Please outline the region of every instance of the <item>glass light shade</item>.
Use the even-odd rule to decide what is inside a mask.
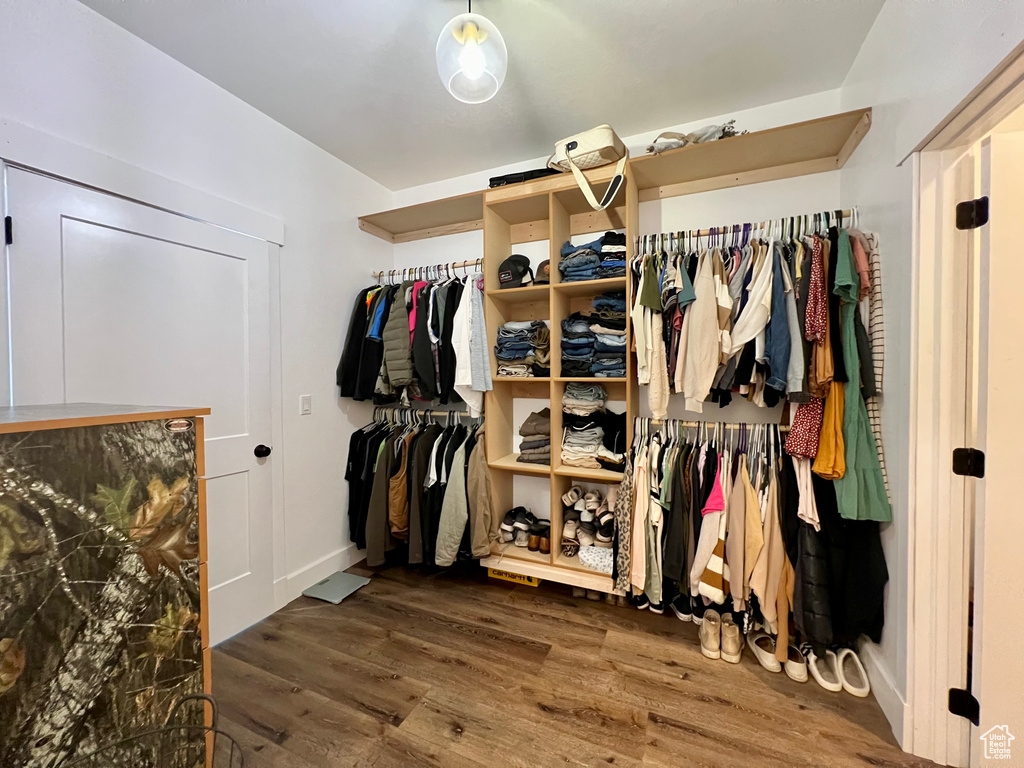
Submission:
[[[500,33],[493,23],[479,14],[467,13],[454,17],[441,31],[436,48],[436,60],[440,79],[451,95],[462,102],[472,104],[488,101],[497,93],[503,83],[507,69],[507,49]]]

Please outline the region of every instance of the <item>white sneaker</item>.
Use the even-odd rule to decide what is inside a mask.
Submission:
[[[842,690],[843,686],[839,673],[838,661],[835,653],[828,649],[824,658],[817,657],[813,650],[806,655],[809,670],[811,675],[820,686],[829,691],[836,692]]]
[[[702,653],[705,657],[716,660],[721,658],[721,618],[717,611],[708,609],[705,613],[703,622],[699,630],[699,637]]]
[[[837,659],[838,678],[841,682],[842,688],[852,695],[863,698],[870,694],[870,686],[866,672],[856,652],[849,648],[844,648],[839,651]]]
[[[748,643],[758,661],[766,670],[776,673],[781,672],[782,667],[775,655],[775,641],[773,637],[761,631],[752,632],[748,637]]]
[[[808,666],[804,654],[794,645],[788,646],[788,656],[784,666],[785,671],[788,677],[796,682],[805,683],[808,681]]]

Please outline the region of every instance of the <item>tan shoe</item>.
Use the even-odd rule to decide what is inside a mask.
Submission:
[[[722,619],[716,610],[708,609],[704,615],[704,619],[700,627],[699,636],[702,654],[709,659],[721,659],[721,639]]]
[[[726,661],[732,663],[739,663],[741,659],[744,645],[743,636],[738,625],[735,623],[731,614],[722,615],[721,638],[721,658]]]

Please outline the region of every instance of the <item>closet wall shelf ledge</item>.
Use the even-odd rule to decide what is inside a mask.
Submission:
[[[644,155],[628,161],[630,172],[634,174],[641,202],[841,169],[871,127],[871,108],[866,108],[686,147],[656,155]],[[536,201],[522,200],[531,196],[552,193],[559,195],[570,214],[585,211],[576,198],[582,198],[571,173],[440,199],[359,217],[360,229],[390,242],[400,243],[482,229],[484,202],[505,209],[508,223],[531,228],[513,237],[514,243],[538,239],[542,209]],[[605,166],[584,172],[592,184],[609,180],[615,166]]]
[[[549,285],[545,284],[506,289],[494,289],[485,291],[486,295],[500,301],[509,302],[523,302],[541,300],[547,298]]]
[[[535,382],[542,383],[546,383],[552,380],[548,377],[527,377],[505,376],[493,376],[491,381],[503,382],[526,383],[531,383]]]
[[[514,453],[494,460],[489,460],[488,464],[491,469],[496,469],[514,472],[524,474],[533,474],[546,476],[550,475],[551,467],[547,465],[519,462],[518,459],[519,454]]]
[[[480,561],[482,566],[527,576],[532,576],[542,579],[608,593],[615,593],[613,579],[603,574],[579,571],[575,569],[521,559],[493,556]]]
[[[554,381],[561,382],[578,382],[603,384],[621,382],[625,382],[628,380],[623,377],[557,377]]]
[[[555,468],[554,474],[560,476],[613,484],[621,483],[623,477],[623,473],[600,469],[577,467],[563,465]]]
[[[586,281],[554,283],[553,287],[558,293],[573,297],[592,296],[608,291],[617,290],[626,290],[626,277],[613,277]]]
[[[512,560],[533,564],[546,566],[550,566],[551,559],[551,554],[543,554],[538,551],[531,551],[525,547],[518,547],[513,544],[504,544],[506,545],[492,544],[492,557],[489,559],[501,559],[502,563],[507,563]],[[507,567],[502,570],[512,570]]]

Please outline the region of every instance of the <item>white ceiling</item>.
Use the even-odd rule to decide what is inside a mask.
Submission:
[[[460,104],[445,91],[435,71],[434,48],[442,26],[467,6],[460,0],[81,0],[94,9],[389,188],[396,190],[545,155],[556,140],[608,121],[624,136],[840,87],[884,0],[477,0],[472,7],[498,25],[509,51],[509,69],[503,88],[493,100],[481,105]]]

